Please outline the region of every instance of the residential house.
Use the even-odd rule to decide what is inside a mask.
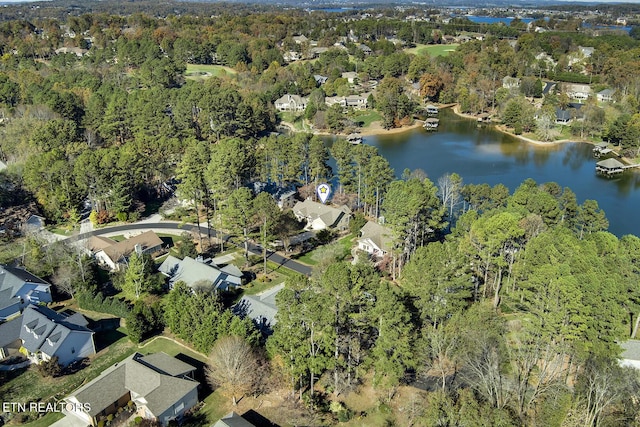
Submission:
[[[502,87],[508,89],[515,89],[520,87],[521,82],[520,78],[513,77],[509,76],[505,76],[502,80]]]
[[[78,57],[82,57],[88,53],[88,50],[77,47],[62,47],[55,50],[56,55],[57,54],[65,54],[69,53],[74,54]]]
[[[306,43],[308,42],[308,38],[306,36],[302,35],[292,36],[293,41],[297,44],[301,44]]]
[[[42,230],[45,226],[45,218],[41,216],[33,214],[29,216],[25,222],[25,227],[28,231],[35,232]]]
[[[326,83],[328,79],[328,77],[320,75],[314,75],[314,78],[316,82],[316,84],[321,85]]]
[[[6,322],[0,324],[0,361],[10,357],[20,355],[19,350],[22,346],[22,342],[20,339],[20,330],[22,326],[22,317],[18,316]]]
[[[345,97],[345,104],[348,109],[350,107],[358,110],[366,109],[368,105],[368,99],[369,93],[364,93],[359,95],[349,95]]]
[[[223,417],[214,424],[213,427],[255,427],[255,425],[251,423],[241,416],[234,412],[231,412]]]
[[[320,203],[315,202],[307,198],[304,202],[299,202],[294,206],[293,211],[298,220],[307,220],[307,229],[317,230],[321,230],[329,228],[335,228],[339,230],[343,230],[347,229],[351,216],[351,211],[347,206],[343,205],[337,208]]]
[[[628,340],[619,344],[623,351],[620,357],[619,365],[625,367],[632,367],[636,369],[640,369],[640,341],[636,340]]]
[[[304,97],[297,95],[287,94],[276,100],[274,104],[275,108],[279,111],[302,112],[306,109],[308,103],[308,99]]]
[[[371,55],[373,51],[372,50],[370,47],[364,44],[359,44],[358,47],[366,56]]]
[[[329,108],[334,105],[336,104],[340,105],[344,108],[346,108],[346,101],[345,97],[335,96],[333,97],[325,97],[325,103]]]
[[[132,408],[139,417],[158,421],[164,426],[173,420],[180,419],[183,414],[198,403],[197,390],[199,383],[193,379],[194,367],[164,353],[158,353],[145,356],[136,352],[124,360],[109,367],[96,378],[76,390],[63,400],[71,405],[65,405],[64,411],[69,416],[74,416],[94,427],[111,414],[117,413],[120,408]],[[88,411],[82,411],[82,404],[88,407]]]
[[[233,306],[232,310],[234,314],[243,318],[248,317],[254,320],[259,329],[266,335],[271,334],[276,321],[277,308],[276,303],[276,295],[284,288],[284,283],[255,295],[244,295],[241,300]]]
[[[327,47],[314,47],[309,50],[309,55],[310,59],[316,58],[320,56],[323,53],[327,52],[330,49]]]
[[[556,108],[556,123],[565,125],[570,123],[572,119],[572,117],[570,111],[566,109]]]
[[[578,100],[582,101],[588,99],[592,93],[591,86],[584,84],[564,84],[564,91],[569,98]]]
[[[286,62],[291,62],[298,61],[302,59],[302,55],[298,52],[294,51],[288,51],[283,53],[283,60]]]
[[[27,352],[27,356],[32,363],[38,364],[58,356],[58,364],[65,367],[75,361],[94,355],[96,352],[93,338],[94,332],[87,328],[88,322],[83,316],[77,313],[69,316],[56,312],[44,306],[30,305],[24,311],[22,317],[22,325],[19,336],[22,341],[22,346]]]
[[[161,250],[164,242],[152,231],[147,231],[140,234],[120,242],[116,242],[99,250],[95,253],[95,257],[99,264],[106,266],[112,270],[118,270],[122,264],[126,263],[130,255],[135,251],[139,254],[153,254]]]
[[[219,290],[226,290],[240,286],[242,282],[243,273],[235,266],[231,264],[223,267],[219,267],[210,260],[196,259],[187,256],[182,260],[173,256],[169,255],[158,269],[161,272],[169,278],[169,286],[172,288],[177,281],[182,281],[189,287],[194,290],[201,290],[209,292],[213,292]]]
[[[270,182],[269,183],[263,182],[253,182],[250,187],[255,195],[257,195],[262,192],[266,192],[272,196],[281,210],[287,208],[292,208],[295,204],[297,200],[296,198],[297,192],[295,186],[286,186],[280,185]]]
[[[52,301],[51,291],[50,289],[51,285],[42,279],[21,268],[0,265],[0,321],[5,320],[17,315],[26,307],[30,304],[38,304],[42,302],[47,303]]]
[[[355,72],[345,72],[341,74],[341,77],[347,79],[348,83],[351,84],[355,84],[355,82],[358,78],[358,74]]]
[[[605,89],[597,93],[597,101],[600,102],[614,102],[614,98],[615,90],[611,89]]]
[[[393,241],[392,232],[389,228],[375,222],[369,221],[360,229],[360,236],[357,241],[358,249],[359,249],[377,257],[382,257],[388,253],[392,249]]]

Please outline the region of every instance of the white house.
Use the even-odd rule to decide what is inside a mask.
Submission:
[[[359,249],[374,256],[381,257],[387,254],[392,248],[393,241],[391,229],[375,222],[369,221],[360,229],[360,236],[357,241]]]
[[[521,80],[518,78],[509,76],[505,76],[503,79],[502,87],[507,89],[518,88],[520,87]]]
[[[92,331],[86,327],[88,323],[84,317],[78,313],[68,317],[43,306],[30,305],[24,310],[22,318],[22,325],[19,336],[22,341],[22,347],[27,350],[29,359],[36,364],[49,360],[54,357],[58,357],[58,364],[66,366],[75,361],[91,356],[96,353]]]
[[[95,257],[99,264],[106,266],[112,270],[119,270],[120,264],[125,262],[134,250],[142,254],[152,254],[161,250],[163,243],[161,239],[152,231],[148,231],[120,242],[113,241],[113,244],[101,248],[95,253]],[[106,237],[100,239],[103,243],[107,243]],[[92,241],[97,241],[97,238]]]
[[[622,366],[626,366],[635,368],[640,369],[640,340],[629,340],[624,342],[620,343],[620,347],[624,350],[621,355],[619,364]]]
[[[349,84],[354,84],[357,78],[358,78],[358,74],[355,72],[345,72],[341,74],[341,77],[347,80]]]
[[[297,95],[287,94],[276,100],[274,104],[275,108],[279,111],[302,112],[306,109],[308,103],[308,99],[304,97]]]
[[[564,90],[568,97],[572,99],[580,100],[580,101],[588,99],[592,95],[592,91],[590,86],[586,84],[564,84]]]
[[[42,279],[21,268],[0,265],[0,321],[2,321],[19,314],[24,308],[31,304],[47,303],[52,301],[50,287],[51,285]]]
[[[614,98],[613,97],[615,93],[615,90],[611,89],[605,89],[597,93],[597,100],[600,102],[614,102]]]

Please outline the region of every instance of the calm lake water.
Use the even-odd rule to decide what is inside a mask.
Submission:
[[[526,143],[494,130],[491,126],[482,125],[480,129],[475,121],[458,117],[451,110],[441,110],[439,130],[428,132],[421,128],[395,135],[365,137],[363,142],[377,147],[380,154],[386,158],[399,177],[405,168],[413,170],[421,168],[434,183],[442,175],[455,172],[462,176],[465,183],[487,183],[491,185],[502,183],[512,192],[528,177],[539,183],[555,182],[564,187],[569,187],[577,196],[579,204],[588,199],[594,199],[605,212],[610,223],[609,231],[618,236],[629,234],[640,236],[640,222],[636,217],[640,212],[640,172],[626,171],[618,177],[609,179],[597,176],[595,172],[596,159],[592,155],[592,146],[584,143],[567,143],[543,146]]]

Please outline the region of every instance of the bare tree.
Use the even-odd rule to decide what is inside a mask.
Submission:
[[[206,370],[206,376],[209,383],[213,386],[221,387],[231,394],[234,407],[237,404],[238,398],[251,391],[255,382],[256,372],[258,366],[257,357],[248,343],[243,339],[237,336],[226,336],[217,340],[210,355]]]

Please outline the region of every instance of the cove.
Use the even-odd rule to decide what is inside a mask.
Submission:
[[[609,231],[619,237],[629,233],[640,237],[640,222],[636,216],[640,214],[640,171],[627,171],[615,178],[606,178],[595,175],[595,159],[592,154],[592,145],[574,142],[548,145],[531,144],[500,132],[489,125],[479,125],[473,120],[462,118],[445,108],[439,112],[440,125],[437,131],[426,131],[421,128],[387,136],[368,136],[364,138],[364,143],[377,147],[379,153],[387,159],[399,178],[406,167],[411,170],[422,169],[433,182],[437,183],[438,178],[447,173],[458,173],[466,183],[478,184],[485,183],[492,185],[501,183],[508,187],[511,193],[527,178],[532,178],[539,184],[546,182],[556,182],[562,187],[569,187],[576,195],[579,204],[588,199],[596,200],[610,222]]]

